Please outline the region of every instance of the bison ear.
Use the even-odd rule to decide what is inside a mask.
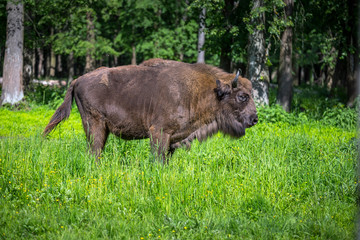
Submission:
[[[214,90],[216,94],[218,99],[221,100],[223,99],[231,93],[231,87],[227,84],[223,84],[221,81],[217,80],[216,81],[217,86]]]

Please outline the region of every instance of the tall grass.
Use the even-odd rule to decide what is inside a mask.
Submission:
[[[87,152],[86,142],[78,112],[74,109],[69,120],[63,124],[47,139],[41,138],[41,133],[54,110],[42,107],[27,111],[11,111],[0,108],[0,239],[32,238],[55,239],[205,239],[353,239],[355,235],[356,191],[359,180],[356,174],[357,156],[354,127],[344,128],[339,125],[301,118],[297,121],[291,116],[275,108],[260,109],[260,123],[246,131],[246,137],[236,140],[218,134],[202,143],[194,142],[190,151],[179,149],[165,166],[153,160],[147,140],[135,141],[125,141],[111,136],[99,164]],[[277,113],[273,117],[285,115],[282,121],[263,120],[273,112]]]

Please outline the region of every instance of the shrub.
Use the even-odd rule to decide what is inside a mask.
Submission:
[[[288,113],[279,105],[274,105],[272,106],[262,106],[257,108],[258,110],[258,116],[260,121],[263,121],[271,123],[281,122],[290,124],[294,125],[299,123],[301,122],[305,122],[308,120],[305,114],[301,113],[297,115],[294,113]]]
[[[356,128],[357,122],[357,113],[356,109],[349,108],[340,103],[337,104],[331,108],[326,109],[323,114],[322,119],[321,121],[326,124],[335,126],[340,127],[346,129],[352,129]]]

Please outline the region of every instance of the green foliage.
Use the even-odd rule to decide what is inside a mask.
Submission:
[[[264,106],[258,107],[258,114],[260,121],[262,121],[270,123],[275,123],[279,122],[291,124],[293,125],[298,124],[305,122],[309,121],[308,120],[307,116],[303,113],[298,114],[292,113],[288,113],[279,105],[274,105],[272,106]]]
[[[182,20],[181,23],[175,29],[161,28],[146,38],[143,44],[139,46],[139,50],[143,53],[145,59],[152,58],[160,58],[169,59],[180,60],[180,56],[183,54],[184,60],[190,62],[196,61],[197,55],[196,43],[197,39],[197,24],[195,21],[191,21],[185,24]]]
[[[64,99],[66,91],[66,88],[62,87],[52,87],[44,86],[40,84],[36,84],[32,90],[27,92],[25,97],[25,101],[37,105],[48,105],[50,108],[55,109],[60,106]]]
[[[295,88],[292,104],[292,112],[288,113],[282,109],[282,107],[276,104],[276,92],[274,89],[270,89],[270,106],[266,106],[258,107],[259,120],[270,123],[275,123],[280,122],[293,125],[300,124],[304,124],[314,122],[320,122],[325,125],[347,129],[355,129],[357,124],[357,120],[359,104],[357,103],[356,107],[352,108],[346,107],[343,103],[345,100],[345,94],[340,88],[336,91],[334,90],[331,97],[329,97],[329,93],[326,88],[312,87],[303,87],[299,88]]]
[[[325,110],[323,114],[322,121],[326,124],[327,124],[339,127],[346,129],[355,129],[357,125],[358,117],[358,112],[353,109],[346,107],[342,104],[338,104],[336,105],[335,105],[331,108]]]

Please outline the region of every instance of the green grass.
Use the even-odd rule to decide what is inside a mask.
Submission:
[[[54,111],[44,107],[36,107],[31,110],[15,111],[0,108],[0,239],[109,239],[330,239],[355,239],[356,189],[359,180],[356,173],[357,162],[356,131],[354,127],[345,128],[341,125],[307,119],[302,114],[298,121],[275,108],[261,109],[259,116],[263,117],[258,125],[246,131],[246,137],[236,140],[218,134],[202,143],[194,142],[190,151],[182,149],[177,151],[166,166],[153,161],[148,140],[126,141],[111,136],[99,165],[87,153],[86,143],[78,111],[74,109],[69,119],[46,139],[41,138],[41,133]],[[263,120],[272,113],[283,121]]]

